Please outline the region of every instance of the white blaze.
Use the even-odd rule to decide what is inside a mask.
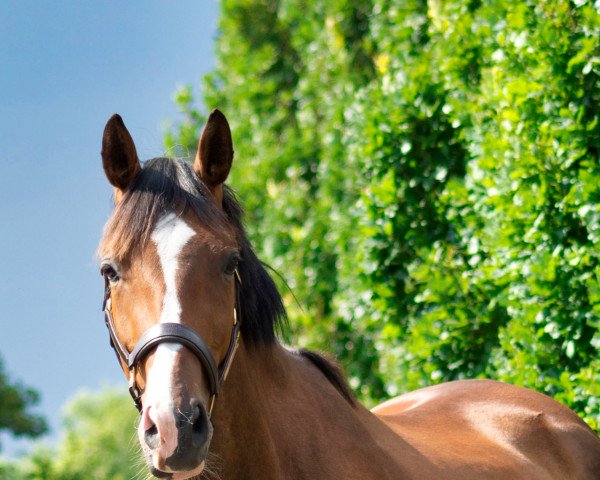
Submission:
[[[179,254],[188,241],[196,233],[184,221],[173,213],[169,213],[161,218],[157,223],[151,237],[156,246],[162,268],[165,285],[165,295],[163,301],[163,307],[160,318],[161,323],[171,322],[174,323],[180,323],[181,306],[180,305],[176,285],[176,277],[178,266],[178,258]]]
[[[164,343],[157,346],[152,366],[148,373],[145,400],[145,408],[150,408],[149,413],[152,420],[161,430],[161,439],[164,443],[161,452],[174,451],[177,445],[177,434],[174,414],[172,388],[174,367],[181,345],[172,343]],[[178,267],[178,257],[183,248],[195,233],[182,219],[172,212],[159,219],[151,236],[151,240],[155,243],[164,279],[165,290],[159,322],[181,323],[181,308],[178,295],[176,282]],[[155,458],[159,452],[155,452]]]

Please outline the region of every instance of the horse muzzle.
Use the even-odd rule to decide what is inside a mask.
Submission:
[[[159,478],[185,479],[200,474],[203,470],[213,432],[213,428],[204,405],[199,401],[191,399],[185,402],[178,407],[172,404],[163,406],[148,406],[143,409],[138,430],[139,439],[145,453],[152,474]]]

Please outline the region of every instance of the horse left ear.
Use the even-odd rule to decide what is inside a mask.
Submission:
[[[222,201],[223,191],[223,184],[227,178],[231,168],[234,154],[231,133],[229,125],[223,113],[216,109],[211,112],[203,131],[199,143],[194,165],[194,170],[208,187],[215,197],[219,205]]]

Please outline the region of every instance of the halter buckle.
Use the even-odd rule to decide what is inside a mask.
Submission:
[[[142,408],[141,401],[141,393],[137,385],[136,380],[136,368],[134,364],[129,371],[129,392],[133,400],[135,406],[141,415]]]

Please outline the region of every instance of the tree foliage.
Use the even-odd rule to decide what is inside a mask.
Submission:
[[[40,446],[31,453],[18,461],[0,463],[0,478],[8,480],[83,480],[91,479],[128,480],[145,474],[147,469],[139,453],[136,431],[137,416],[130,399],[125,393],[111,390],[106,390],[96,394],[82,393],[75,396],[66,406],[61,433],[61,440],[57,448],[53,448]]]
[[[0,357],[0,431],[7,431],[16,436],[21,436],[36,437],[46,432],[47,428],[45,420],[40,416],[30,412],[29,409],[37,404],[39,400],[39,394],[33,389],[25,386],[20,382],[12,382],[4,368],[2,360]]]
[[[599,124],[600,24],[598,6],[590,0],[550,0],[514,2],[494,0],[342,0],[306,2],[295,0],[222,0],[216,65],[203,84],[204,104],[223,109],[232,123],[238,165],[231,182],[246,206],[248,228],[264,259],[283,273],[302,307],[286,294],[296,338],[305,345],[333,351],[344,364],[355,389],[365,399],[377,400],[422,386],[460,378],[493,377],[542,391],[564,402],[597,428],[600,417],[600,286],[600,207]],[[184,116],[166,135],[166,146],[183,145],[192,152],[204,117],[187,86],[176,94]]]

